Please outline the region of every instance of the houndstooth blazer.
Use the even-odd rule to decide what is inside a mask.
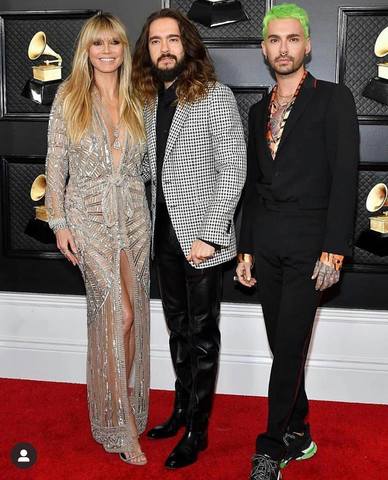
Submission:
[[[168,211],[177,237],[185,256],[189,254],[193,241],[198,238],[221,246],[214,256],[198,265],[191,264],[196,268],[204,268],[214,266],[233,258],[236,254],[236,243],[233,217],[245,181],[246,171],[246,148],[242,124],[235,99],[230,89],[217,81],[210,89],[206,98],[187,104],[178,104],[170,129],[166,147],[162,173],[162,185]],[[153,104],[145,108],[144,117],[148,148],[142,164],[142,175],[144,180],[151,180],[152,200],[152,240],[154,235],[156,200],[156,124],[157,99]]]

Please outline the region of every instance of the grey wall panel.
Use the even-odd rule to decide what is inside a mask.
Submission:
[[[79,293],[83,292],[81,278],[75,269],[62,260],[18,260],[4,257],[0,250],[0,290],[23,290],[36,292]],[[336,77],[336,71],[338,7],[345,4],[336,0],[301,0],[297,3],[309,11],[311,22],[312,56],[308,67],[312,74],[319,78],[334,81]],[[14,10],[87,9],[97,9],[108,10],[120,17],[127,27],[130,39],[134,43],[147,16],[161,6],[161,0],[64,0],[0,0],[0,11]],[[212,48],[210,53],[214,61],[219,79],[227,84],[237,86],[264,86],[273,84],[274,80],[264,62],[260,48]],[[342,284],[326,294],[326,304],[330,306],[377,308],[388,308],[388,298],[382,286],[386,280],[386,274],[374,274],[345,272]],[[34,122],[0,121],[0,155],[45,155],[47,122]],[[388,162],[388,125],[361,125],[361,160],[365,163]],[[225,275],[224,298],[229,301],[244,302],[255,301],[253,297],[236,288],[231,280],[234,266],[231,262]],[[369,0],[352,0],[345,5],[358,6],[370,6]],[[373,5],[387,7],[387,0],[373,0]],[[153,294],[157,295],[154,281]],[[275,0],[274,4],[283,3]]]
[[[360,128],[361,138],[360,153],[361,161],[370,163],[381,162],[388,162],[388,125],[362,125]]]
[[[65,9],[98,9],[110,12],[118,16],[126,25],[129,37],[133,44],[140,33],[142,25],[147,17],[151,12],[160,8],[161,3],[160,0],[66,0],[0,0],[0,11],[13,10],[42,10]]]
[[[219,80],[227,84],[236,85],[271,85],[275,82],[264,62],[261,49],[257,48],[251,48],[243,49],[239,48],[233,49],[222,49],[218,48],[210,50],[210,54],[214,62]]]

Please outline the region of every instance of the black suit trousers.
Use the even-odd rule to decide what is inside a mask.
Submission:
[[[255,256],[258,287],[269,343],[273,356],[268,395],[268,417],[267,430],[256,438],[257,452],[269,454],[273,459],[281,459],[284,453],[283,435],[289,427],[292,431],[303,431],[303,427],[308,411],[308,403],[304,382],[304,368],[320,293],[315,290],[315,282],[311,278],[315,263],[321,253],[325,228],[326,210],[299,210],[295,204],[267,204],[259,207],[255,221]]]
[[[158,204],[155,231],[155,259],[159,288],[165,317],[170,333],[169,343],[171,356],[176,376],[175,388],[176,392],[175,407],[185,409],[188,428],[197,431],[202,431],[206,429],[211,410],[218,369],[220,338],[219,324],[222,278],[222,267],[218,266],[200,269],[193,268],[186,259],[178,241],[165,204]]]

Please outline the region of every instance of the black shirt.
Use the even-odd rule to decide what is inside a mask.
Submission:
[[[156,191],[157,193],[156,197],[157,203],[165,203],[165,200],[162,185],[162,170],[168,137],[173,118],[176,110],[177,98],[175,88],[175,82],[167,89],[162,88],[159,92],[158,97],[158,102],[156,122],[156,143],[157,165],[157,187]]]

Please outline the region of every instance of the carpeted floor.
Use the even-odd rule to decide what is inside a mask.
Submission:
[[[192,466],[176,471],[169,471],[163,467],[164,460],[175,444],[177,439],[154,441],[142,438],[142,446],[150,461],[144,468],[124,464],[116,454],[108,454],[91,438],[86,403],[86,387],[82,385],[0,379],[1,404],[0,411],[0,480],[157,480],[248,480],[251,460],[256,435],[264,426],[267,400],[263,398],[217,395],[209,433],[209,448],[201,454],[199,462]],[[291,480],[388,480],[388,406],[312,401],[311,405],[310,420],[313,436],[318,445],[318,453],[313,459],[302,462],[292,462],[283,472],[283,479]],[[10,452],[14,444],[28,441],[36,448],[38,456],[36,464],[27,469],[20,469],[14,466],[10,459]],[[170,411],[173,396],[171,392],[151,391],[150,425],[163,421]]]

